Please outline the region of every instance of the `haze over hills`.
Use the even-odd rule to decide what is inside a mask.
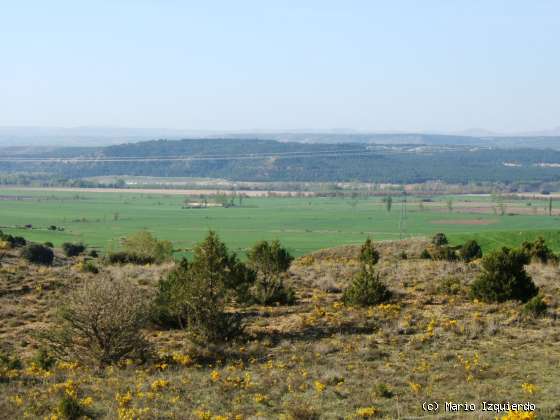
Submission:
[[[324,143],[412,144],[441,145],[476,145],[480,146],[546,148],[560,149],[560,126],[554,129],[522,133],[497,133],[482,129],[471,129],[458,132],[419,131],[415,132],[400,132],[396,131],[372,132],[342,128],[327,130],[316,129],[294,130],[246,130],[232,131],[155,128],[91,127],[0,127],[0,147],[49,146],[67,146],[76,147],[103,146],[160,139],[217,138],[268,139],[284,142]]]

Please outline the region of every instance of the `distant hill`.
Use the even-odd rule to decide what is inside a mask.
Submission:
[[[415,183],[436,180],[453,183],[485,182],[513,182],[540,183],[560,180],[560,151],[534,148],[501,148],[471,145],[448,145],[445,137],[440,137],[441,145],[411,144],[325,143],[304,143],[254,139],[187,139],[178,141],[160,140],[93,148],[51,148],[47,149],[11,148],[0,151],[0,173],[45,173],[54,177],[76,179],[87,177],[109,175],[133,175],[137,176],[219,178],[237,181],[306,181],[327,182],[350,181],[401,183]]]
[[[517,148],[548,148],[560,150],[560,128],[529,133],[511,134],[501,134],[482,129],[471,129],[456,133],[439,134],[435,133],[373,133],[354,131],[350,129],[320,130],[278,130],[274,131],[250,130],[243,131],[193,130],[150,128],[90,127],[61,128],[43,127],[0,127],[0,147],[20,147],[24,146],[43,147],[53,146],[82,147],[95,147],[147,141],[154,139],[166,139],[170,140],[211,138],[248,139],[265,139],[283,142],[316,143],[332,144],[337,143],[394,144],[459,145]]]

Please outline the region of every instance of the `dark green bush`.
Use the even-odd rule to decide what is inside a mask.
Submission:
[[[80,243],[72,243],[66,242],[62,244],[62,249],[64,253],[67,257],[74,257],[80,255],[81,253],[85,251],[86,247],[84,244]]]
[[[65,392],[60,399],[58,405],[57,410],[61,418],[65,420],[77,420],[85,417],[87,412],[76,397]]]
[[[54,257],[53,251],[49,248],[43,245],[37,244],[31,244],[26,246],[22,249],[21,256],[28,261],[35,264],[47,265],[51,265],[53,261]]]
[[[348,304],[352,305],[367,306],[376,305],[387,301],[391,298],[392,294],[385,284],[380,281],[379,274],[375,274],[364,266],[358,274],[354,277],[351,285],[343,292],[343,301]]]
[[[432,239],[432,244],[439,246],[447,245],[448,244],[448,240],[445,234],[440,232],[435,234]]]
[[[460,256],[464,261],[469,262],[482,257],[482,250],[478,243],[474,240],[469,240],[462,246],[459,252]]]
[[[145,255],[143,255],[123,251],[119,252],[112,252],[106,255],[105,260],[108,264],[112,265],[123,264],[127,264],[144,265],[153,264],[155,261],[153,257]]]
[[[504,248],[497,250],[483,257],[482,262],[483,273],[472,283],[470,292],[472,297],[488,302],[502,302],[508,300],[517,300],[525,302],[537,295],[538,289],[523,267],[529,262],[529,258],[526,253],[518,249]]]
[[[23,237],[10,235],[11,234],[6,234],[1,231],[0,232],[0,241],[8,242],[10,246],[14,248],[22,247],[26,245],[27,243],[25,239]]]
[[[544,263],[553,262],[557,262],[558,258],[548,246],[547,246],[543,237],[538,237],[535,241],[531,242],[525,241],[522,245],[522,249],[529,257],[532,261]]]
[[[371,268],[379,262],[380,256],[379,252],[375,248],[373,243],[371,239],[367,238],[364,244],[360,247],[359,260],[361,264]]]
[[[291,288],[285,285],[281,276],[264,279],[257,279],[254,286],[251,291],[252,296],[255,301],[263,305],[270,305],[274,304],[287,305],[293,305],[296,301],[295,291]]]
[[[159,291],[156,301],[154,313],[155,320],[167,326],[178,325],[185,329],[192,340],[199,343],[228,341],[242,334],[243,330],[240,316],[226,311],[226,304],[235,300],[243,300],[247,298],[247,290],[254,280],[254,273],[237,260],[236,254],[230,254],[225,245],[214,232],[210,232],[205,240],[196,246],[192,263],[183,262],[159,284]]]
[[[251,289],[251,296],[257,302],[264,305],[276,304],[293,304],[295,301],[295,292],[284,285],[283,275],[288,269],[293,259],[289,252],[277,241],[270,242],[262,241],[254,245],[252,249],[248,252],[248,264],[251,269],[255,271],[257,277],[254,285]]]
[[[54,244],[51,242],[48,241],[44,243],[44,245],[50,248],[54,248]]]

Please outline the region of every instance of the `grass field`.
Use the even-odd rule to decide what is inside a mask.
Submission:
[[[400,198],[394,198],[392,211],[388,212],[380,197],[362,199],[309,197],[301,198],[245,198],[240,206],[227,208],[182,209],[184,196],[125,192],[112,193],[41,191],[6,189],[0,191],[0,230],[40,242],[51,241],[57,246],[66,241],[80,241],[102,250],[118,247],[119,239],[138,230],[147,229],[160,238],[171,240],[176,249],[187,251],[211,229],[216,230],[230,248],[241,254],[255,242],[262,239],[279,239],[297,256],[323,248],[360,243],[369,235],[377,240],[400,238],[401,205]],[[504,245],[515,245],[542,234],[553,249],[560,250],[560,218],[553,209],[553,216],[545,215],[545,201],[517,200],[503,203],[507,211],[501,217],[490,197],[476,196],[441,196],[420,205],[420,198],[409,197],[403,231],[404,237],[430,236],[439,231],[445,232],[453,243],[458,244],[469,238],[476,238],[485,250]],[[63,226],[65,231],[48,231],[49,225]],[[446,207],[449,199],[453,201],[452,212]],[[32,229],[22,227],[29,224],[33,225]]]

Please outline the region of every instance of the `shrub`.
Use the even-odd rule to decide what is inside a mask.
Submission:
[[[127,237],[124,241],[124,248],[126,252],[133,254],[151,258],[157,263],[161,263],[171,258],[173,253],[173,247],[171,241],[159,240],[147,231],[141,231]]]
[[[31,244],[26,246],[22,249],[21,256],[28,261],[35,264],[47,265],[51,265],[53,261],[54,257],[53,251],[49,248],[43,245],[37,244]]]
[[[353,305],[366,306],[376,305],[388,301],[391,297],[392,294],[385,284],[380,281],[379,274],[375,275],[372,271],[366,269],[366,267],[362,267],[361,271],[354,277],[351,285],[343,292],[343,300],[345,303]]]
[[[532,298],[524,305],[523,309],[523,313],[530,316],[537,317],[543,316],[546,313],[548,306],[540,294]]]
[[[18,236],[13,236],[9,234],[6,234],[1,231],[0,232],[0,241],[8,243],[12,248],[22,247],[26,245],[27,244],[26,240],[22,237]]]
[[[145,298],[139,289],[126,280],[122,279],[99,278],[85,282],[64,298],[64,302],[59,311],[57,326],[41,334],[42,339],[47,343],[50,351],[63,360],[76,360],[85,364],[103,366],[116,362],[122,359],[138,357],[143,359],[147,353],[148,346],[141,332],[147,321],[148,310]]]
[[[54,366],[56,359],[44,348],[40,348],[35,355],[32,360],[38,367],[44,370],[48,370]]]
[[[255,271],[257,276],[255,284],[251,291],[253,299],[262,304],[267,305],[275,303],[284,304],[291,304],[295,302],[295,292],[291,289],[285,286],[282,276],[288,269],[293,259],[287,250],[280,245],[279,241],[276,240],[270,243],[266,241],[257,242],[248,253],[248,265]]]
[[[96,250],[92,250],[89,252],[89,256],[92,258],[98,258],[99,256],[98,252]]]
[[[158,285],[158,291],[154,302],[151,316],[153,321],[162,326],[170,328],[183,328],[186,321],[184,314],[184,310],[182,300],[182,291],[183,283],[188,280],[188,275],[189,263],[184,257],[179,264],[165,277],[159,280]]]
[[[281,276],[277,276],[265,279],[257,279],[254,286],[251,291],[253,299],[257,302],[263,305],[270,305],[275,303],[283,305],[293,305],[296,301],[295,291],[291,288],[285,286]]]
[[[76,396],[65,393],[61,397],[58,404],[56,409],[57,415],[55,418],[59,418],[67,420],[77,420],[83,418],[87,418],[87,411],[80,403]]]
[[[448,240],[445,234],[443,233],[437,233],[433,236],[432,240],[432,244],[439,246],[447,245],[448,244]]]
[[[448,246],[438,246],[433,249],[431,254],[431,258],[435,260],[450,261],[456,261],[458,258],[456,253],[454,249]]]
[[[48,241],[44,243],[45,246],[50,248],[54,248],[54,244],[52,242]]]
[[[66,242],[62,244],[62,249],[64,253],[67,257],[74,257],[79,255],[83,252],[84,252],[86,248],[84,244],[80,243],[75,243],[77,244]]]
[[[519,300],[525,302],[527,301],[538,293],[538,289],[524,269],[524,265],[529,262],[529,258],[523,251],[516,249],[511,249],[504,247],[485,256],[482,260],[483,273],[471,284],[471,296],[488,302],[502,302],[508,300]]]
[[[129,264],[144,265],[153,264],[155,261],[153,257],[149,256],[132,253],[122,251],[120,252],[114,252],[110,253],[105,257],[105,261],[109,264],[113,265],[120,264]]]
[[[99,272],[99,270],[97,266],[91,261],[83,261],[81,264],[81,271],[87,273],[98,274]]]
[[[394,396],[394,392],[389,389],[388,386],[382,383],[379,383],[375,388],[375,393],[378,397],[387,398],[391,398]]]
[[[420,257],[422,259],[430,259],[432,258],[428,250],[426,249],[425,249],[421,252]]]
[[[522,243],[522,250],[528,255],[531,260],[544,263],[553,262],[557,262],[558,258],[546,244],[543,237],[538,237],[535,241],[531,242],[526,241]]]
[[[378,263],[380,257],[379,253],[375,248],[373,243],[370,238],[367,238],[365,242],[360,249],[359,259],[360,263],[369,267],[370,268],[374,266],[374,265]]]
[[[241,319],[239,315],[226,312],[225,305],[234,298],[241,299],[246,298],[248,287],[254,280],[254,273],[238,261],[236,255],[229,253],[224,243],[220,241],[215,232],[210,232],[205,240],[196,246],[192,263],[183,262],[159,284],[159,291],[156,301],[155,319],[162,323],[170,320],[170,326],[176,324],[186,329],[190,338],[197,342],[218,342],[231,340],[242,333]]]
[[[482,257],[482,250],[478,243],[474,240],[469,240],[462,246],[459,252],[461,257],[464,261],[469,262],[473,260],[478,259]]]

